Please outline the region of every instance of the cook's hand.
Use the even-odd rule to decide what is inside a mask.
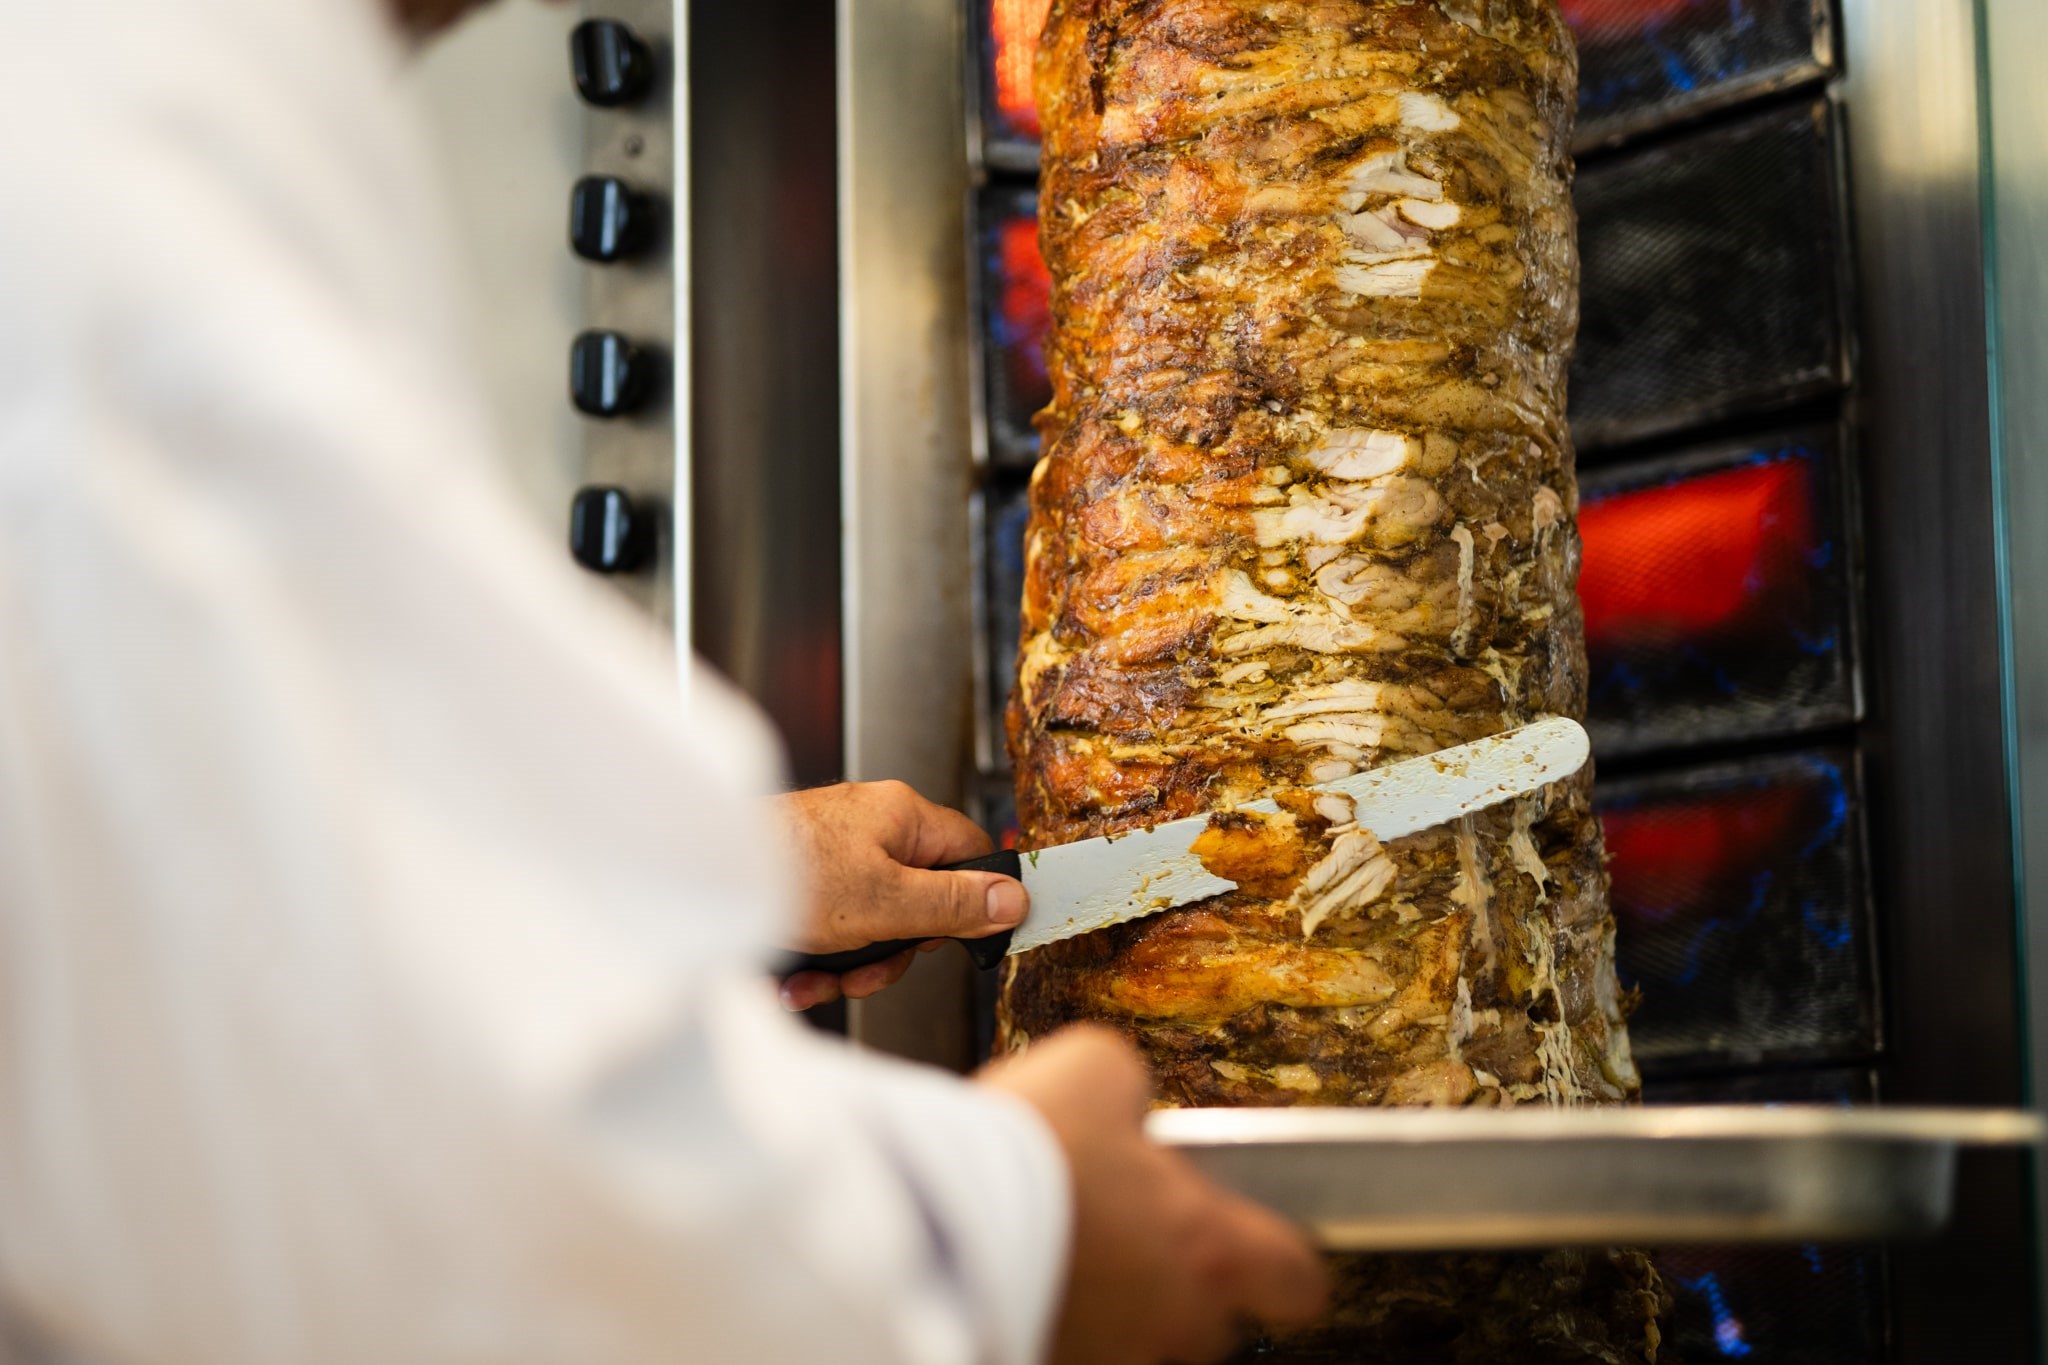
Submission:
[[[1141,1127],[1151,1088],[1142,1061],[1120,1037],[1105,1029],[1081,1026],[1035,1041],[1026,1053],[990,1066],[979,1080],[1022,1098],[1043,1115],[1066,1153],[1074,1185],[1075,1220],[1072,1258],[1051,1357],[1054,1365],[1199,1365],[1228,1357],[1246,1323],[1299,1326],[1321,1314],[1328,1289],[1322,1264],[1298,1231],[1271,1213],[1219,1189],[1180,1155],[1147,1142]]]
[[[783,814],[795,834],[808,868],[810,897],[806,917],[790,948],[805,953],[836,953],[880,941],[917,938],[983,937],[1017,925],[1029,906],[1020,882],[991,873],[939,872],[932,867],[979,857],[993,851],[989,836],[964,815],[928,801],[903,782],[834,785],[780,797]],[[907,971],[915,955],[909,952],[838,976],[817,972],[800,972],[782,983],[783,1000],[790,1009],[803,1009],[842,997],[864,998],[890,986]]]

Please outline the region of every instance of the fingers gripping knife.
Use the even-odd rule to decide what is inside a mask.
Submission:
[[[1023,881],[1032,905],[1024,922],[1013,930],[983,938],[959,940],[979,967],[995,967],[1005,956],[1228,892],[1236,884],[1210,873],[1190,847],[1209,827],[1211,816],[1206,813],[1130,833],[1090,839],[1026,853],[1009,850],[939,870],[992,871]],[[1548,718],[1497,735],[1305,789],[1352,799],[1358,824],[1384,843],[1524,795],[1578,772],[1589,755],[1584,729],[1568,718]],[[838,953],[797,956],[781,964],[784,976],[800,971],[841,973],[895,956],[928,940],[905,938]],[[1271,814],[1279,807],[1267,799],[1237,809]]]

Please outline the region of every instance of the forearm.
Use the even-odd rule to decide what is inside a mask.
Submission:
[[[866,1334],[884,1345],[883,1358],[1035,1365],[1042,1357],[1065,1266],[1071,1206],[1065,1160],[1043,1120],[1027,1104],[940,1073],[854,1051],[788,1021],[753,983],[735,983],[721,991],[706,1033],[714,1084],[693,1079],[686,1052],[656,1053],[610,1087],[599,1109],[602,1130],[651,1157],[650,1172],[682,1145],[701,1147],[702,1091],[714,1091],[713,1107],[729,1114],[736,1138],[754,1154],[737,1176],[761,1181],[762,1199],[740,1220],[776,1249],[751,1272],[788,1301],[791,1320],[762,1330],[790,1335],[779,1351],[765,1338],[748,1358],[801,1360],[820,1348],[839,1355],[846,1334]]]

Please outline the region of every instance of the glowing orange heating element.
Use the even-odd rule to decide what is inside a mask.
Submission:
[[[1809,796],[1794,786],[1773,786],[1673,803],[1604,811],[1601,818],[1609,856],[1614,903],[1635,919],[1659,920],[1684,915],[1729,898],[1731,884],[1740,895],[1761,861],[1776,854],[1788,837],[1809,827],[1801,822],[1808,813]]]
[[[997,231],[1001,287],[998,303],[1002,326],[1001,339],[1009,350],[1013,384],[1020,399],[1034,407],[1050,400],[1043,349],[1050,326],[1050,278],[1038,246],[1038,224],[1034,217],[1021,217],[1004,222]]]
[[[1697,635],[1736,623],[1750,605],[1771,591],[1800,591],[1814,532],[1805,459],[1782,457],[1588,502],[1580,515],[1585,561],[1579,586],[1589,642],[1640,645]]]
[[[1041,134],[1034,94],[1034,63],[1038,41],[1050,7],[1050,0],[989,0],[990,29],[993,40],[993,69],[997,110],[1015,133],[1035,139]]]

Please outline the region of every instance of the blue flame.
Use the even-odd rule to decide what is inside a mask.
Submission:
[[[1675,16],[1677,22],[1661,19],[1644,22],[1633,40],[1654,61],[1654,71],[1628,66],[1604,79],[1590,79],[1581,86],[1581,109],[1592,114],[1637,100],[1654,100],[1674,94],[1683,94],[1749,73],[1751,63],[1744,39],[1760,30],[1760,12],[1746,0],[1728,0],[1725,21],[1706,19],[1707,4],[1698,5],[1691,16]],[[1600,42],[1595,50],[1612,49],[1630,40]],[[1605,64],[1596,58],[1585,63],[1595,73]]]
[[[1718,1353],[1726,1358],[1739,1358],[1749,1356],[1755,1349],[1744,1337],[1744,1326],[1731,1310],[1717,1274],[1710,1272],[1692,1279],[1679,1281],[1680,1289],[1698,1295],[1705,1300],[1713,1322],[1714,1345]]]
[[[1797,875],[1790,864],[1807,862],[1837,844],[1851,817],[1848,778],[1839,764],[1815,756],[1804,760],[1808,784],[1818,789],[1825,811],[1812,833],[1799,844],[1795,857],[1787,858],[1776,848],[1757,851],[1772,854],[1773,864],[1754,869],[1750,876],[1747,901],[1740,910],[1704,919],[1691,930],[1680,952],[1678,969],[1658,979],[1675,986],[1691,986],[1709,974],[1712,950],[1723,937],[1741,938],[1767,911],[1780,885],[1780,874]],[[1804,929],[1823,951],[1833,956],[1854,949],[1859,935],[1855,905],[1832,902],[1820,895],[1808,895],[1800,900],[1798,911]],[[1614,810],[1639,807],[1640,801],[1616,802]],[[1754,783],[1755,788],[1771,784],[1766,780]],[[1730,791],[1728,799],[1740,799],[1738,794]]]
[[[1809,899],[1802,903],[1801,921],[1822,947],[1830,952],[1842,952],[1852,945],[1855,935],[1854,926],[1846,906],[1825,906],[1817,900]]]
[[[1700,925],[1686,946],[1685,963],[1678,974],[1670,978],[1675,985],[1690,985],[1697,981],[1704,972],[1706,950],[1711,939],[1720,934],[1738,932],[1754,922],[1767,904],[1776,873],[1770,867],[1758,870],[1752,879],[1750,899],[1741,913],[1733,918],[1710,918]]]
[[[1801,848],[1800,858],[1808,859],[1835,841],[1846,825],[1849,817],[1849,795],[1846,777],[1838,764],[1822,759],[1813,759],[1810,765],[1827,790],[1827,820]]]

